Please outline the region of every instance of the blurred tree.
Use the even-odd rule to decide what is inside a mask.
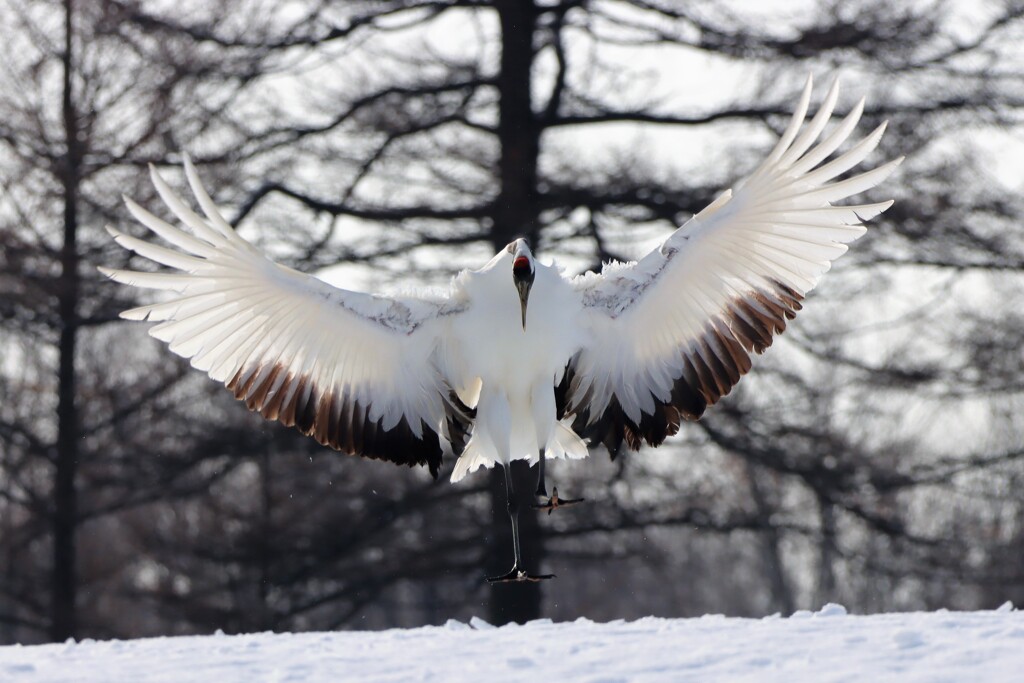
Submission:
[[[83,633],[110,633],[104,625],[113,615],[108,583],[134,549],[123,547],[109,517],[118,510],[204,488],[214,472],[198,473],[195,466],[212,455],[209,433],[188,426],[196,411],[182,391],[184,368],[179,365],[143,372],[145,352],[107,326],[129,302],[122,293],[100,282],[96,264],[123,260],[123,253],[112,246],[102,226],[121,217],[120,193],[149,196],[139,170],[179,144],[176,136],[215,135],[229,123],[216,116],[218,106],[245,86],[237,67],[218,54],[214,69],[202,55],[188,51],[187,36],[155,46],[148,36],[123,34],[124,8],[115,3],[11,2],[1,6],[2,21],[10,31],[0,67],[0,173],[4,190],[0,200],[0,280],[3,284],[3,383],[5,399],[0,418],[0,485],[5,533],[0,540],[4,561],[0,576],[0,620],[18,640],[63,639]],[[147,49],[161,53],[156,64],[142,59]],[[189,441],[207,444],[208,449],[188,449]],[[154,413],[166,414],[167,423],[152,418]]]

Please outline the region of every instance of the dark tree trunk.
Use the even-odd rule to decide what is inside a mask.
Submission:
[[[521,550],[526,570],[532,573],[545,573],[540,565],[544,550],[542,532],[537,513],[529,507],[535,500],[533,493],[536,487],[536,473],[528,467],[526,461],[515,461],[512,465],[512,477],[517,497],[520,503],[519,521]],[[540,585],[536,583],[510,583],[493,585],[490,589],[489,621],[498,625],[511,622],[522,623],[539,618],[541,614],[541,598]],[[504,474],[499,465],[490,471],[493,534],[488,548],[487,567],[488,576],[504,575],[513,565],[512,532],[506,505]]]
[[[274,579],[272,572],[275,557],[274,546],[276,542],[276,531],[274,519],[273,474],[269,449],[259,455],[261,506],[261,531],[257,543],[257,556],[259,576],[258,593],[258,603],[253,611],[257,630],[272,630],[274,626],[273,611],[270,606],[270,591]]]
[[[837,588],[834,565],[834,561],[837,555],[836,540],[836,528],[835,509],[832,502],[823,497],[819,497],[819,510],[821,530],[821,536],[819,544],[819,563],[817,584],[815,594],[815,605],[821,605],[831,601],[838,601]]]
[[[498,87],[500,94],[500,119],[498,123],[500,188],[491,237],[496,251],[517,237],[526,236],[535,244],[538,210],[536,190],[539,129],[535,120],[531,99],[531,77],[536,10],[532,0],[502,0],[495,3],[500,19],[502,34],[502,52]],[[520,502],[521,547],[527,571],[540,573],[544,547],[537,513],[529,507],[536,484],[534,477],[524,463],[519,462],[512,469],[513,480]],[[499,584],[491,588],[489,615],[493,623],[523,622],[540,617],[541,597],[539,584]],[[512,565],[510,524],[507,516],[504,477],[499,467],[494,469],[490,478],[495,542],[488,557],[489,575],[504,574]]]
[[[66,139],[66,152],[63,173],[64,217],[61,261],[62,269],[59,284],[59,313],[62,325],[59,343],[58,398],[58,429],[54,481],[53,536],[53,559],[51,595],[51,639],[59,641],[76,636],[77,626],[76,599],[76,533],[77,511],[76,473],[79,458],[75,363],[79,285],[77,241],[77,195],[80,173],[80,155],[75,104],[72,90],[73,48],[72,34],[73,1],[65,0],[65,35],[63,61],[63,121]]]
[[[795,608],[795,600],[784,571],[780,547],[781,543],[781,536],[777,527],[769,524],[761,535],[762,556],[772,594],[772,609],[778,610],[786,614],[791,614]],[[745,467],[753,501],[762,519],[769,519],[773,508],[767,500],[757,478],[758,470],[747,461]]]
[[[502,45],[501,70],[497,82],[500,95],[500,119],[498,123],[498,135],[500,146],[499,170],[501,183],[492,232],[492,241],[496,248],[503,247],[517,237],[525,236],[534,241],[538,230],[537,217],[538,211],[536,190],[539,141],[539,130],[532,107],[531,92],[535,7],[530,0],[505,0],[494,3],[499,13],[502,32]]]

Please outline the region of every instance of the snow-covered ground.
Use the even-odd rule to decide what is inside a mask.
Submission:
[[[554,683],[652,681],[784,681],[788,683],[836,681],[1024,681],[1024,614],[1006,605],[992,612],[940,612],[853,616],[839,605],[828,605],[818,612],[799,612],[788,618],[741,619],[713,616],[691,619],[646,618],[632,622],[596,623],[583,619],[570,623],[552,623],[546,620],[497,628],[475,618],[468,624],[453,621],[443,626],[388,631],[188,637],[0,647],[0,681],[99,683],[167,681],[224,683],[241,682],[307,683],[436,681],[446,683],[550,682]]]

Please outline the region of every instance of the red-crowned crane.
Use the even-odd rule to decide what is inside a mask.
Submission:
[[[557,267],[538,262],[524,239],[513,241],[481,268],[457,274],[446,294],[389,297],[341,289],[271,261],[233,231],[203,188],[194,167],[186,160],[184,172],[203,216],[180,201],[154,169],[151,177],[163,201],[187,230],[171,225],[126,198],[130,213],[172,248],[110,230],[119,244],[178,273],[101,269],[119,283],[167,291],[167,299],[124,312],[123,318],[160,322],[149,331],[264,417],[296,428],[338,451],[410,465],[426,465],[436,478],[444,454],[456,455],[452,482],[479,468],[500,464],[505,468],[514,550],[512,570],[490,581],[538,580],[552,576],[525,572],[519,546],[517,505],[506,466],[517,458],[539,464],[538,495],[546,496],[544,458],[584,458],[589,451],[582,434],[615,452],[622,446],[658,445],[728,392],[751,367],[751,353],[762,353],[800,309],[803,298],[865,228],[860,224],[887,209],[892,202],[839,206],[833,204],[877,185],[895,169],[901,158],[842,180],[835,179],[863,161],[881,140],[884,124],[832,160],[825,162],[847,140],[862,115],[863,101],[822,139],[839,93],[834,84],[819,111],[801,132],[811,96],[810,78],[791,122],[767,159],[741,185],[724,193],[638,262],[606,264],[601,271],[568,278]],[[556,491],[543,507],[563,505]]]

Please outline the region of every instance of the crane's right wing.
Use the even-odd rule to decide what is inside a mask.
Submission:
[[[729,391],[751,367],[750,353],[762,353],[802,307],[803,299],[851,242],[866,232],[862,223],[887,209],[892,202],[852,205],[832,204],[876,186],[900,164],[901,158],[841,180],[835,179],[863,161],[881,140],[884,124],[832,160],[824,163],[852,133],[861,115],[863,101],[828,135],[819,140],[837,100],[838,86],[832,86],[820,111],[800,134],[812,88],[810,79],[788,129],[763,164],[734,191],[726,192],[640,261],[627,264],[607,264],[600,274],[590,273],[573,280],[589,318],[592,341],[571,361],[561,393],[564,414],[576,414],[575,430],[603,442],[614,455],[624,441],[635,450],[644,442],[655,446],[679,429],[682,419],[695,420]]]

